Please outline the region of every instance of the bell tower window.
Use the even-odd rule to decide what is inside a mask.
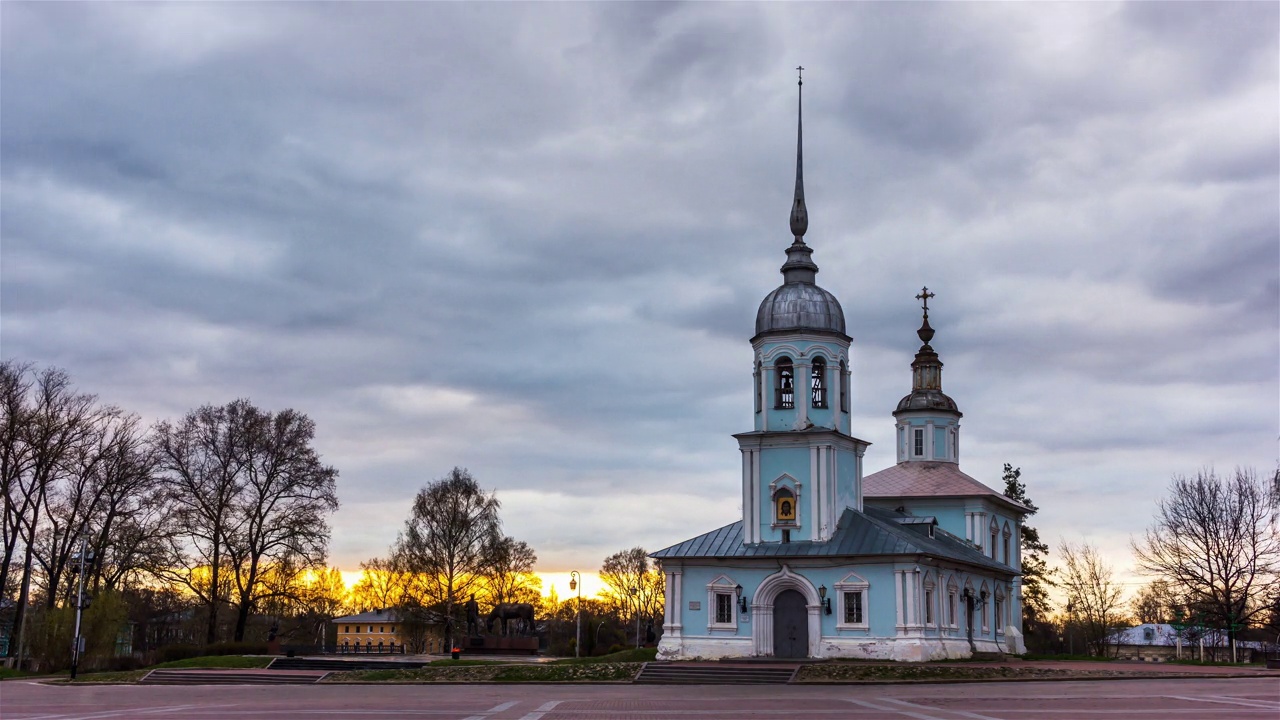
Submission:
[[[784,357],[777,361],[775,373],[776,377],[775,394],[775,409],[794,409],[794,368],[790,359]]]
[[[848,384],[846,363],[842,360],[840,364],[839,375],[839,400],[841,412],[849,412]]]
[[[913,428],[913,457],[923,457],[925,453],[925,432],[923,428]]]
[[[760,413],[762,409],[762,400],[761,375],[762,367],[761,363],[758,359],[755,364],[755,371],[753,375],[755,389],[753,394],[755,401],[754,406],[755,413]]]
[[[826,362],[821,358],[815,358],[813,362],[811,374],[811,407],[816,408],[827,408],[827,400]]]

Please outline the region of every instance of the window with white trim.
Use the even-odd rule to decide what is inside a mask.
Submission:
[[[840,364],[839,374],[839,394],[840,410],[843,412],[849,412],[849,400],[847,374],[847,370],[846,363],[842,360]]]
[[[934,626],[936,622],[935,611],[935,582],[932,573],[926,575],[923,582],[924,594],[924,608],[925,624],[928,626]]]
[[[1014,566],[1013,557],[1011,551],[1011,540],[1012,532],[1009,523],[1005,522],[1002,533],[1003,543],[1002,542],[1003,556],[1003,561],[1005,565]]]
[[[794,368],[792,362],[789,358],[783,357],[776,362],[775,369],[775,409],[790,409],[794,407]]]
[[[715,592],[715,624],[727,624],[733,622],[733,594],[725,592]]]
[[[997,560],[997,542],[999,535],[999,526],[995,518],[993,516],[990,526],[990,559]]]
[[[946,622],[947,626],[953,629],[958,628],[959,608],[959,588],[954,575],[948,577],[947,588],[947,611]]]
[[[912,453],[913,457],[924,457],[925,439],[925,430],[922,428],[913,428],[913,444]]]
[[[762,363],[757,359],[755,366],[755,371],[753,376],[755,388],[754,396],[755,400],[755,412],[759,414],[762,410],[762,386],[761,381]]]
[[[865,629],[869,628],[868,617],[869,583],[864,579],[852,573],[835,584],[839,604],[837,620],[837,629]]]
[[[707,597],[708,631],[723,630],[737,632],[736,583],[726,575],[720,575],[707,585]]]
[[[978,597],[980,605],[981,619],[981,627],[984,634],[990,630],[988,614],[988,600],[983,598],[990,598],[991,596],[985,582],[984,581]]]
[[[827,408],[827,394],[826,363],[823,358],[818,357],[813,360],[811,371],[811,407],[818,409],[823,409]]]
[[[1003,634],[1004,630],[1004,610],[1005,606],[1003,594],[998,591],[994,601],[994,614],[997,634]]]

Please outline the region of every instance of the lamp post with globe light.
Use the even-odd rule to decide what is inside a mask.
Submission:
[[[576,570],[571,572],[571,579],[569,585],[571,591],[577,590],[576,626],[575,641],[575,658],[580,657],[581,633],[581,589],[580,574]]]

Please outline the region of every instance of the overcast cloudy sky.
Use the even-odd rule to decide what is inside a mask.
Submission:
[[[266,409],[299,408],[319,423],[318,451],[341,471],[331,561],[347,569],[387,549],[419,487],[460,464],[500,495],[507,532],[534,545],[544,570],[595,569],[606,554],[636,545],[655,550],[737,518],[740,460],[731,434],[751,428],[751,336],[756,305],[780,280],[794,170],[796,64],[805,65],[806,185],[819,282],[841,299],[853,338],[855,434],[870,441],[868,472],[893,463],[890,411],[909,387],[919,287],[930,287],[946,389],[965,411],[961,468],[999,490],[1002,463],[1021,465],[1044,537],[1094,540],[1128,568],[1127,538],[1143,529],[1172,474],[1246,465],[1273,472],[1280,433],[1280,6],[1274,3],[880,4],[84,4],[7,2],[0,6],[0,120],[2,356],[67,368],[81,388],[154,421],[245,396]]]

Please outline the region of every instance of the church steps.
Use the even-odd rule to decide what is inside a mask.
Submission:
[[[220,685],[273,684],[314,684],[329,673],[325,672],[283,672],[204,669],[158,669],[152,671],[139,680],[139,684],[158,685],[205,685],[216,684]]]
[[[338,671],[372,670],[395,669],[415,669],[423,667],[428,663],[420,661],[362,660],[349,660],[310,658],[298,658],[276,658],[268,665],[268,669],[275,670],[315,670]]]
[[[755,667],[652,663],[647,663],[633,682],[639,684],[709,684],[724,685],[747,684],[788,684],[800,667]]]

